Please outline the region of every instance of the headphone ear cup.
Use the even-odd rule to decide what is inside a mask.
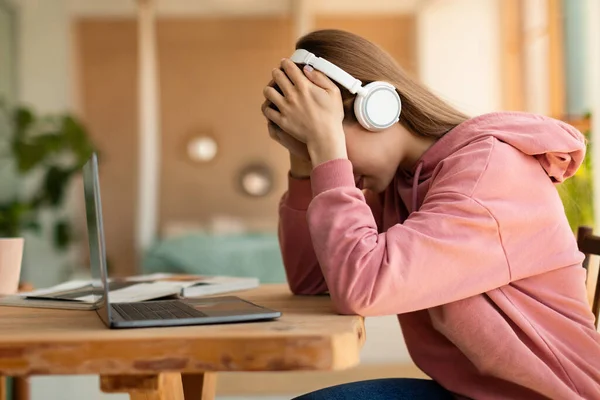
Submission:
[[[354,105],[354,109],[355,115],[359,123],[366,129],[372,131],[380,131],[389,128],[399,120],[401,109],[401,100],[394,86],[386,82],[377,81],[367,84],[357,95]]]

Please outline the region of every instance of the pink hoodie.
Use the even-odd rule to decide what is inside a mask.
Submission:
[[[310,180],[289,180],[289,189],[280,203],[280,242],[289,285],[295,294],[329,293],[339,313],[369,316],[397,314],[409,352],[417,366],[459,398],[488,399],[600,399],[600,336],[593,327],[594,318],[587,301],[581,255],[553,182],[560,182],[574,174],[585,156],[584,137],[570,125],[545,117],[522,113],[493,113],[470,119],[444,136],[424,154],[411,175],[400,172],[382,195],[366,197],[356,186],[350,161],[334,160],[314,168]]]

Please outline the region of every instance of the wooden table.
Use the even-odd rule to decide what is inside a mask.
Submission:
[[[101,376],[101,389],[105,392],[128,392],[131,399],[214,399],[217,371],[250,371],[339,370],[358,365],[360,350],[365,339],[363,318],[356,316],[342,316],[334,314],[328,296],[292,296],[286,285],[266,285],[254,290],[237,293],[240,297],[282,312],[282,317],[276,321],[235,324],[165,328],[108,330],[94,312],[0,307],[0,375],[20,376],[74,374],[97,374]]]

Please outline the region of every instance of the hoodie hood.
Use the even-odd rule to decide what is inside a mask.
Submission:
[[[585,157],[586,145],[586,140],[582,133],[572,126],[561,121],[540,115],[521,112],[498,112],[478,116],[464,122],[446,134],[427,150],[413,169],[412,173],[416,182],[428,179],[439,162],[469,144],[491,136],[514,147],[524,153],[535,157],[539,162],[553,182],[561,182],[575,174]]]

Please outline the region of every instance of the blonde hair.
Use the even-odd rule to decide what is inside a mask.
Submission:
[[[408,129],[418,135],[428,137],[439,138],[469,117],[454,108],[439,98],[423,85],[409,76],[387,52],[373,43],[355,34],[341,30],[327,29],[312,32],[297,40],[296,49],[305,49],[335,64],[365,84],[375,81],[385,81],[395,86],[400,96],[402,103],[402,109],[399,122]],[[343,100],[346,121],[356,121],[353,110],[355,96],[340,86]]]

